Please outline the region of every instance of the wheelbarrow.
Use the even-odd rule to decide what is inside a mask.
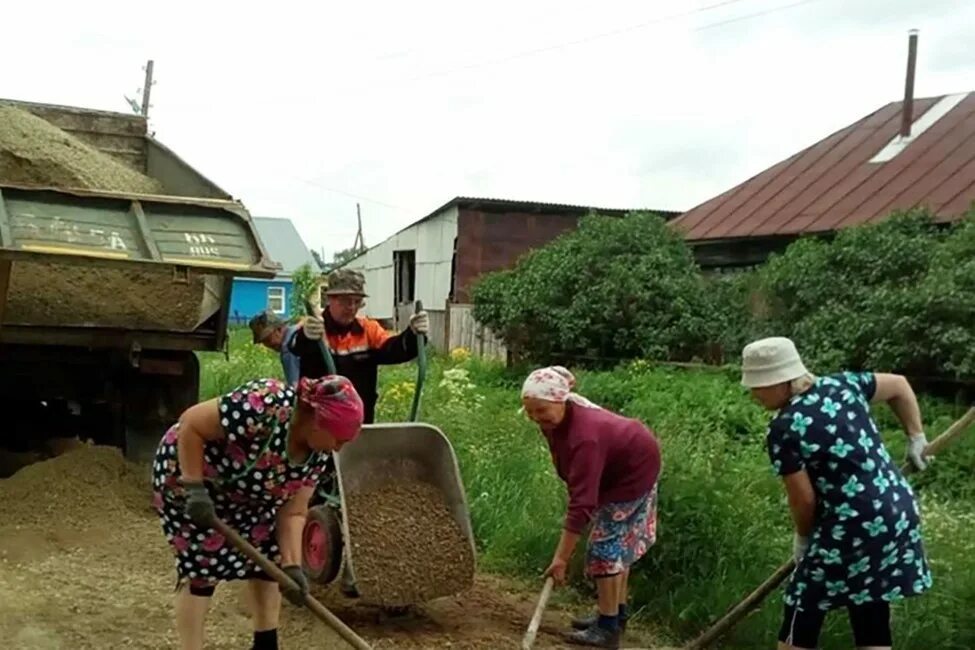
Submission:
[[[309,578],[320,584],[329,584],[335,581],[343,567],[343,552],[345,556],[346,580],[354,580],[354,549],[346,517],[350,495],[369,490],[391,481],[401,480],[422,481],[435,487],[440,493],[453,518],[471,546],[472,556],[476,558],[475,544],[466,495],[455,453],[448,439],[438,427],[417,421],[422,390],[426,374],[425,336],[418,336],[418,373],[409,421],[404,423],[381,423],[365,425],[358,437],[333,455],[335,463],[335,480],[328,492],[320,495],[321,503],[310,508],[303,532],[303,567]],[[326,366],[334,373],[334,367],[326,356]],[[422,305],[418,300],[415,310],[422,311]],[[474,573],[473,566],[469,583],[473,585]],[[449,596],[454,594],[442,593],[431,597]],[[329,354],[323,343],[323,354]]]

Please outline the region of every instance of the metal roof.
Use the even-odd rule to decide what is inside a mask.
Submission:
[[[633,211],[646,210],[659,215],[667,221],[682,214],[678,211],[664,211],[640,208],[605,208],[566,204],[477,197],[467,197],[457,196],[425,216],[401,229],[397,234],[428,220],[453,207],[486,211],[525,212],[545,212],[549,214],[563,214],[567,216],[583,216],[593,212],[604,215],[617,216],[624,216]]]
[[[283,268],[278,275],[287,277],[304,264],[309,264],[313,270],[318,270],[317,264],[309,249],[306,245],[290,220],[280,218],[254,217],[253,221],[258,234],[272,260],[281,264]]]
[[[912,136],[902,140],[899,135],[903,102],[893,102],[718,196],[686,212],[672,222],[691,241],[827,232],[846,227],[880,220],[895,210],[926,206],[945,221],[966,213],[975,199],[975,92],[914,100]]]
[[[490,198],[466,197],[457,196],[430,213],[404,227],[386,239],[382,243],[411,228],[436,217],[447,210],[454,207],[466,209],[482,210],[488,212],[544,212],[550,214],[562,214],[568,216],[583,216],[593,212],[597,214],[622,217],[629,213],[644,210],[654,213],[669,221],[680,215],[680,211],[667,211],[639,208],[603,208],[587,206]],[[364,255],[365,251],[359,255],[344,262],[347,264]]]

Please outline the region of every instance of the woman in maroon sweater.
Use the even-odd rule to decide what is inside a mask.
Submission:
[[[545,573],[561,585],[565,582],[568,563],[584,528],[591,522],[585,572],[596,581],[598,595],[598,615],[572,621],[576,631],[567,638],[573,644],[617,649],[627,620],[626,602],[629,571],[655,541],[657,482],[661,465],[659,446],[652,432],[642,422],[607,411],[571,391],[576,380],[566,368],[555,366],[534,371],[523,384],[522,397],[525,412],[540,428],[548,443],[557,473],[568,487],[569,503],[560,541],[551,564]]]

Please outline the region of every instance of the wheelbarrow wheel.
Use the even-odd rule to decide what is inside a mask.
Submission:
[[[332,507],[321,505],[309,509],[302,536],[303,567],[310,579],[320,584],[327,585],[334,581],[340,572],[343,548],[342,534],[339,519]]]

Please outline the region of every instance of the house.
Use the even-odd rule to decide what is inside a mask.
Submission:
[[[271,259],[281,264],[282,271],[272,279],[234,278],[231,296],[231,321],[237,324],[246,324],[251,317],[265,310],[269,310],[286,319],[293,315],[288,312],[292,289],[292,274],[304,264],[309,264],[314,271],[319,271],[317,263],[290,220],[277,218],[255,217],[254,222],[257,232]]]
[[[593,208],[580,206],[481,198],[457,197],[345,264],[364,273],[369,296],[364,311],[367,316],[387,322],[390,327],[398,329],[404,326],[416,300],[420,300],[431,317],[431,343],[438,347],[483,347],[487,339],[470,317],[470,293],[475,280],[483,274],[512,266],[520,256],[547,243],[562,233],[575,228],[580,218],[592,212],[612,216],[622,216],[631,210]],[[678,215],[674,212],[657,212],[667,219]]]
[[[908,93],[904,101],[890,103],[724,193],[686,212],[672,222],[693,246],[698,263],[706,269],[732,269],[762,264],[772,252],[780,251],[801,235],[827,235],[839,229],[879,221],[894,211],[925,206],[945,222],[963,215],[975,200],[975,91],[913,100]]]

